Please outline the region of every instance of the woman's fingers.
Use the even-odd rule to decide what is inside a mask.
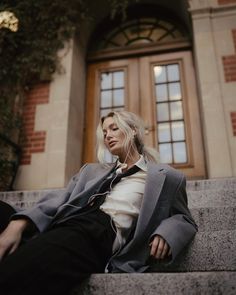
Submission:
[[[156,235],[150,245],[151,247],[150,255],[156,258],[157,259],[163,259],[167,257],[165,256],[170,256],[171,254],[171,250],[168,244],[161,236],[157,235]]]

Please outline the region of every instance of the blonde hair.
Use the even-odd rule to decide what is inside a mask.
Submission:
[[[124,148],[128,154],[130,150],[134,150],[136,149],[139,153],[143,155],[146,160],[157,163],[159,162],[159,156],[158,152],[154,149],[149,147],[144,144],[144,124],[141,118],[135,114],[131,112],[125,111],[112,111],[105,116],[101,118],[97,128],[97,157],[100,163],[105,163],[105,155],[106,147],[104,143],[103,124],[104,120],[109,117],[112,117],[120,130],[124,133],[125,138],[124,143]],[[133,132],[135,130],[135,138]],[[130,139],[134,138],[134,140]]]

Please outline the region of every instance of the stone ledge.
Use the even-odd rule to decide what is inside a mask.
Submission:
[[[201,180],[187,181],[187,190],[190,191],[208,190],[211,189],[232,189],[236,190],[236,177],[232,177],[228,178],[223,178],[209,179]]]
[[[168,266],[164,264],[156,263],[153,265],[152,270],[154,272],[179,272],[192,271],[190,272],[199,271],[236,271],[236,230],[226,231],[202,232],[198,232],[195,237],[188,247],[178,256],[174,263]]]
[[[200,232],[204,232],[209,231],[207,232],[226,230],[236,230],[236,206],[232,207],[227,207],[205,208],[191,208],[190,210],[193,218],[198,226],[199,233]]]
[[[189,295],[235,295],[236,291],[236,272],[198,272],[194,273],[156,273],[134,274],[94,274],[81,286],[75,289],[71,295],[135,295]]]

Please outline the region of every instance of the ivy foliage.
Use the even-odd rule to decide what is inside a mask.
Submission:
[[[39,79],[42,69],[46,69],[51,73],[55,72],[57,65],[57,51],[64,46],[64,42],[69,39],[76,30],[78,30],[82,19],[86,18],[86,8],[82,0],[73,0],[69,2],[64,0],[52,0],[49,2],[46,0],[23,0],[19,1],[7,0],[2,0],[0,10],[7,10],[12,11],[19,20],[19,28],[17,32],[12,32],[6,29],[0,30],[0,62],[1,66],[0,77],[0,86],[13,84],[26,85],[31,83]]]
[[[6,11],[14,14],[18,21],[18,30],[15,32],[10,30],[6,27],[0,27],[0,190],[11,189],[13,184],[19,162],[19,148],[18,144],[21,130],[21,110],[26,91],[34,84],[46,79],[50,80],[53,73],[60,70],[60,59],[57,53],[74,34],[79,34],[82,21],[92,20],[89,13],[89,0],[16,0],[0,0],[0,12]],[[110,6],[110,12],[111,18],[119,14],[125,18],[127,5],[138,0],[106,0]]]

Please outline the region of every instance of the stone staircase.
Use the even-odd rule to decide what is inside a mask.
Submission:
[[[93,274],[83,285],[78,287],[74,290],[73,295],[140,295],[153,295],[184,294],[192,295],[214,294],[236,295],[236,189],[236,178],[188,181],[187,186],[189,205],[192,215],[199,226],[199,231],[189,247],[183,251],[174,264],[168,267],[162,264],[155,263],[152,268],[152,272],[143,274]],[[43,191],[4,192],[0,194],[0,199],[21,207],[26,208],[31,206],[48,191]]]

